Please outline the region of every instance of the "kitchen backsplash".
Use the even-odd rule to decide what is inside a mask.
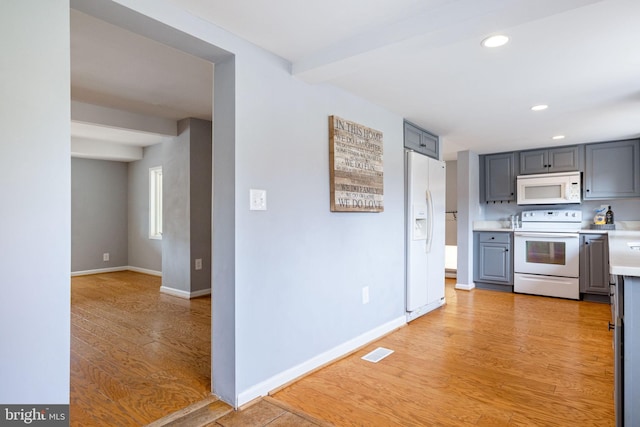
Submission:
[[[614,215],[614,221],[640,221],[640,199],[620,199],[616,200],[584,201],[578,205],[574,204],[558,205],[535,205],[519,206],[514,203],[491,203],[482,205],[484,212],[483,220],[494,221],[500,221],[507,220],[512,215],[517,215],[526,210],[562,209],[573,210],[581,210],[585,221],[590,220],[594,217],[596,208],[598,208],[602,205],[610,205]]]

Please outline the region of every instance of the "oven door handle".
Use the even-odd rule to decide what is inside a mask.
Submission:
[[[520,237],[524,237],[547,238],[552,238],[556,237],[567,238],[578,238],[580,234],[574,233],[533,233],[515,232],[514,235]]]

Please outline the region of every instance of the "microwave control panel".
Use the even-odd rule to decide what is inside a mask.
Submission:
[[[572,182],[567,185],[567,199],[571,201],[579,201],[580,199],[580,183],[578,182]]]

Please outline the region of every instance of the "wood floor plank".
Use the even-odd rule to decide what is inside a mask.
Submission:
[[[449,281],[446,291],[447,304],[346,358],[313,373],[274,394],[273,398],[338,426],[373,425],[526,426],[614,426],[611,336],[607,329],[610,313],[609,305],[481,290],[457,291]],[[360,357],[379,346],[394,349],[394,353],[376,364],[367,365]]]
[[[209,297],[187,300],[159,293],[160,278],[133,272],[117,272],[72,278],[71,331],[71,373],[70,422],[72,426],[137,426],[147,424],[210,395],[211,306]]]

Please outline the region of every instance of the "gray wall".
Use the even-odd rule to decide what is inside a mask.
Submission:
[[[453,212],[457,211],[457,197],[458,193],[457,184],[457,161],[446,161],[446,212]],[[445,245],[456,246],[457,244],[457,215],[452,213],[447,213],[445,217],[446,218],[445,241]]]
[[[212,222],[212,122],[192,118],[189,119],[191,148],[190,153],[190,228],[191,254],[190,258],[191,278],[190,291],[195,292],[211,288],[211,268],[212,242],[211,238]],[[202,259],[202,270],[195,270],[195,259]]]
[[[309,85],[291,77],[287,63],[267,55],[238,56],[236,60],[235,220],[235,285],[237,382],[240,393],[265,380],[404,315],[404,202],[403,121],[401,117],[328,85]],[[333,114],[381,131],[384,135],[384,213],[332,213],[329,208],[328,131],[328,116]],[[249,211],[248,197],[251,187],[267,190],[268,211]],[[361,294],[363,286],[369,286],[370,304],[362,305]]]
[[[2,297],[0,301],[0,348],[1,371],[0,402],[4,404],[69,404],[70,352],[70,288],[69,283],[71,219],[70,144],[70,67],[69,6],[66,0],[29,0],[2,2],[0,18],[3,39],[10,42],[3,43],[0,114],[0,221],[2,232],[0,239]]]
[[[156,239],[149,239],[149,168],[163,165],[162,156],[162,148],[160,144],[145,147],[143,153],[143,159],[129,163],[128,170],[128,260],[129,266],[135,267],[160,273],[162,269],[162,240]]]
[[[73,158],[71,162],[71,249],[71,271],[74,272],[124,266],[128,265],[128,224],[127,206],[128,168],[127,163],[111,161]],[[109,253],[109,261],[103,261],[103,253]]]
[[[458,193],[457,184],[457,161],[446,161],[446,211],[453,211],[457,210],[457,206],[458,202],[457,197]]]
[[[457,163],[457,205],[458,209],[457,234],[457,281],[456,288],[463,289],[470,289],[476,286],[473,281],[473,222],[481,218],[483,214],[479,201],[479,156],[475,153],[468,151],[458,152]]]
[[[212,187],[212,139],[211,122],[191,118],[182,120],[178,124],[178,136],[172,141],[163,143],[163,237],[162,241],[163,259],[162,263],[163,287],[189,292],[194,292],[211,288],[211,209]],[[202,270],[195,270],[195,259],[202,259]]]
[[[189,226],[190,210],[189,202],[190,198],[189,163],[190,156],[189,131],[188,126],[185,130],[184,124],[178,128],[178,136],[173,140],[162,143],[163,171],[163,208],[162,269],[163,273],[162,286],[183,291],[189,292],[190,284],[190,230]]]
[[[215,258],[212,262],[212,355],[212,391],[228,403],[236,404],[238,397],[236,347],[237,335],[236,331],[235,262],[235,171],[236,108],[235,58],[228,58],[223,62],[217,62],[214,69],[214,95],[213,162],[212,252]]]

